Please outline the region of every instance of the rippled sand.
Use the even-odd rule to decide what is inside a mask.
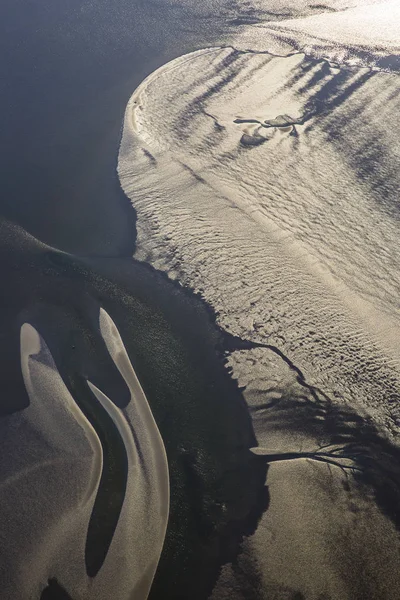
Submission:
[[[229,364],[249,403],[260,450],[272,464],[268,481],[272,502],[255,536],[245,543],[243,559],[223,572],[214,597],[246,598],[245,585],[255,586],[256,574],[268,598],[304,597],[309,598],[397,598],[399,536],[377,499],[377,485],[362,487],[355,476],[358,467],[349,449],[361,444],[365,453],[380,452],[378,438],[397,445],[400,422],[399,313],[400,267],[397,195],[399,187],[399,78],[395,56],[400,44],[396,24],[397,4],[389,3],[281,21],[242,27],[234,47],[205,49],[175,60],[152,74],[136,91],[127,106],[118,167],[121,184],[138,213],[138,256],[194,289],[216,310],[219,324],[229,333],[260,348],[230,352]],[[323,464],[305,453],[321,453],[326,446],[337,464]],[[276,459],[278,453],[290,455],[290,462]],[[360,443],[359,432],[367,426],[369,432]],[[381,547],[379,561],[374,548]]]
[[[324,391],[350,402],[363,404],[394,435],[397,431],[398,408],[393,399],[398,393],[399,305],[399,257],[396,197],[399,181],[396,152],[398,75],[333,65],[307,58],[303,53],[280,58],[265,54],[240,52],[227,48],[201,51],[175,61],[152,76],[133,96],[128,106],[120,154],[119,171],[122,184],[139,214],[140,256],[193,287],[217,310],[219,323],[235,335],[261,343],[277,344]],[[284,116],[288,126],[274,126],[274,119]]]

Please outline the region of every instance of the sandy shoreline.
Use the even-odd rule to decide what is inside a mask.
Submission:
[[[318,51],[324,61],[291,52],[286,59],[265,52],[264,25],[244,31],[233,48],[209,49],[176,59],[143,81],[127,105],[118,168],[122,185],[138,213],[138,257],[197,291],[217,312],[217,324],[235,336],[227,361],[245,394],[261,453],[269,465],[267,481],[270,503],[254,534],[246,539],[237,561],[225,566],[211,598],[332,598],[337,599],[396,598],[399,583],[398,490],[398,400],[400,387],[398,353],[398,257],[395,245],[397,226],[389,205],[397,184],[396,170],[382,166],[391,176],[380,180],[380,162],[369,157],[381,145],[389,165],[396,165],[396,139],[386,127],[382,110],[395,114],[389,105],[398,88],[398,74],[380,72],[378,51],[357,62],[343,41],[342,65],[335,64],[342,47],[331,48],[328,40]],[[375,180],[366,168],[361,178],[350,157],[351,152],[375,170]],[[285,117],[292,125],[264,134],[263,126]],[[369,154],[364,139],[380,139]],[[379,205],[379,184],[388,205]],[[341,23],[340,14],[331,17]]]

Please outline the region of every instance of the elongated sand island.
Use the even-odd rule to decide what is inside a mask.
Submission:
[[[25,323],[21,330],[21,362],[24,380],[30,399],[30,407],[9,417],[0,468],[2,500],[2,553],[9,558],[9,572],[3,580],[1,595],[6,600],[39,597],[48,582],[51,588],[53,580],[72,597],[98,600],[147,598],[162,549],[168,517],[169,495],[168,467],[163,443],[145,396],[128,357],[117,328],[107,313],[101,308],[98,327],[111,357],[130,391],[131,398],[126,408],[122,409],[89,381],[86,396],[82,393],[79,405],[71,395],[58,372],[46,343],[32,325]],[[8,456],[16,457],[17,465],[8,465]]]

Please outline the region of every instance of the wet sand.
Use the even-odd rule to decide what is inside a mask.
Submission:
[[[147,398],[165,445],[170,473],[170,516],[164,549],[152,593],[153,598],[163,597],[166,585],[176,597],[184,596],[195,580],[197,598],[203,598],[212,589],[222,563],[236,556],[243,534],[253,530],[265,504],[264,487],[266,465],[249,452],[255,440],[242,394],[224,369],[222,355],[215,352],[218,346],[222,349],[222,338],[199,299],[175,286],[154,271],[130,260],[119,259],[116,273],[116,259],[87,259],[83,261],[52,250],[17,229],[2,227],[2,268],[8,275],[8,296],[13,298],[9,320],[10,330],[3,331],[6,340],[16,338],[15,350],[8,348],[9,365],[19,358],[18,328],[29,322],[45,340],[67,390],[103,441],[105,432],[111,452],[103,453],[103,457],[118,457],[117,467],[124,464],[117,438],[112,435],[114,429],[87,387],[87,380],[114,402],[119,410],[125,410],[129,402],[129,390],[106,348],[98,323],[100,306],[112,315]],[[103,494],[98,503],[97,517],[102,523],[100,530],[93,529],[90,537],[95,545],[87,547],[86,564],[92,574],[104,554],[103,549],[115,524],[116,504],[124,473],[114,469],[99,488]],[[13,547],[28,570],[26,550],[10,535],[10,529],[21,533],[22,508],[28,523],[34,511],[22,493],[19,503],[5,504],[1,515],[3,531],[0,578],[9,582]],[[53,582],[44,596],[63,589],[74,599],[70,585],[52,559],[62,566],[64,553],[55,552],[42,557],[41,568],[32,567],[26,577],[27,584],[37,577],[36,584],[44,589],[49,579]],[[31,409],[20,374],[21,393],[2,417],[3,439],[13,434],[10,422]],[[64,481],[68,492],[63,495],[73,516],[78,509],[75,494],[87,480],[73,464],[76,459],[71,460],[71,475]],[[1,468],[3,479],[18,468],[19,452],[4,453]],[[62,501],[42,510],[43,519],[57,519],[62,509]],[[63,490],[54,478],[46,479],[49,500]],[[31,490],[30,499],[38,498],[35,481],[25,480]],[[119,582],[112,578],[114,596],[125,593]],[[17,390],[18,376],[2,371],[3,380],[7,376]],[[74,438],[66,432],[60,440],[74,448]],[[51,534],[43,546],[49,550],[62,533],[53,538]],[[90,514],[85,514],[85,524],[79,526],[80,535],[87,530]],[[25,537],[36,534],[35,523],[31,522]],[[42,547],[40,538],[33,536],[34,546]],[[53,443],[59,438],[53,431]],[[39,465],[45,457],[35,459]],[[101,577],[102,567],[94,579]],[[29,457],[29,436],[26,440]]]
[[[224,329],[229,350],[228,364],[247,401],[258,445],[252,451],[269,465],[266,482],[270,502],[254,533],[243,541],[241,555],[224,566],[211,598],[272,598],[397,599],[399,584],[399,407],[399,293],[398,212],[394,206],[398,184],[397,138],[391,118],[397,113],[399,77],[396,69],[382,69],[381,58],[399,44],[389,18],[383,14],[389,27],[364,31],[357,48],[358,25],[354,22],[354,48],[341,33],[358,14],[356,10],[328,16],[338,24],[336,46],[321,38],[305,53],[299,51],[308,41],[308,18],[269,26],[244,27],[232,47],[208,48],[173,60],[148,77],[133,94],[127,106],[118,169],[122,186],[138,213],[137,257],[198,292],[217,312],[217,323]],[[277,31],[288,29],[284,49]],[[388,32],[394,44],[378,44]],[[321,15],[309,18],[310,25],[326,18]],[[361,52],[366,34],[370,50]]]

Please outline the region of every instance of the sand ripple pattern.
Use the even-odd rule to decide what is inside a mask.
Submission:
[[[118,168],[122,185],[138,213],[139,242],[137,255],[198,291],[216,309],[220,325],[239,337],[277,346],[305,373],[308,381],[336,400],[366,409],[389,435],[397,436],[400,424],[399,337],[399,307],[400,275],[398,191],[400,182],[398,134],[399,116],[399,77],[395,72],[318,60],[298,52],[279,57],[264,51],[212,48],[181,57],[154,73],[136,90],[127,107]]]

